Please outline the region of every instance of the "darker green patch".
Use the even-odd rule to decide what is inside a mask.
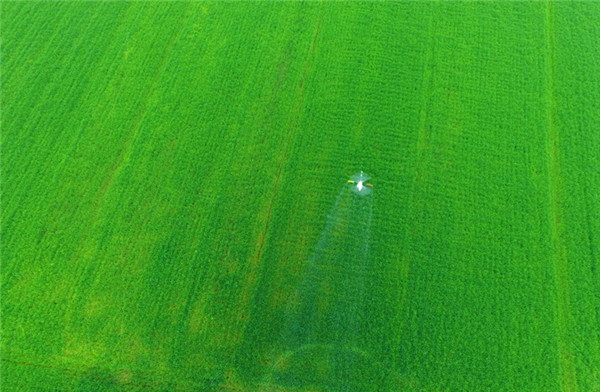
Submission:
[[[98,368],[92,368],[80,376],[76,382],[75,389],[76,392],[85,392],[108,391],[117,390],[119,386],[112,373],[106,370]]]
[[[295,391],[350,391],[361,392],[389,390],[387,373],[378,366],[378,362],[365,352],[353,347],[343,347],[323,345],[301,347],[295,351],[284,355],[277,360],[271,372],[266,379],[266,385],[280,386],[291,388]]]

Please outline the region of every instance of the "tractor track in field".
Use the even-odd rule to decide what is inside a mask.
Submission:
[[[111,167],[106,179],[92,202],[93,208],[90,218],[92,233],[95,229],[98,221],[98,216],[105,202],[106,195],[120,173],[131,152],[133,142],[139,133],[141,121],[148,110],[148,101],[155,90],[155,87],[166,66],[169,53],[180,31],[178,27],[171,34],[162,52],[160,61],[153,74],[150,82],[147,87],[145,96],[140,105],[126,135],[122,149]],[[85,281],[84,277],[88,275],[92,276],[92,271],[98,267],[95,265],[87,265],[90,263],[80,263],[82,266],[79,272],[75,274],[72,281],[69,285],[70,289],[69,297],[74,298],[78,296],[73,293],[77,293],[78,287],[74,282],[81,281]],[[79,260],[93,257],[97,251],[98,245],[96,242],[91,251],[85,252],[81,245],[73,259]],[[69,320],[74,309],[70,308],[67,312],[66,319]],[[182,21],[185,17],[185,11],[179,16]]]
[[[563,391],[570,392],[578,391],[577,377],[573,362],[573,354],[568,339],[570,301],[569,296],[568,262],[566,253],[567,247],[565,242],[564,225],[561,207],[561,196],[562,192],[558,130],[555,123],[555,110],[556,106],[555,89],[555,60],[554,53],[555,47],[554,18],[552,10],[552,4],[545,4],[546,40],[547,107],[547,117],[548,137],[547,141],[549,198],[550,204],[549,215],[552,247],[551,254],[555,278],[555,283],[557,299],[557,307],[556,311],[558,335],[559,354],[560,384]]]
[[[301,78],[298,88],[298,96],[296,102],[295,111],[290,120],[283,144],[283,152],[282,157],[278,163],[277,173],[274,180],[269,202],[265,212],[265,222],[257,241],[256,250],[250,260],[251,269],[248,274],[248,277],[240,295],[240,309],[248,309],[248,306],[251,302],[257,287],[257,279],[260,272],[260,262],[270,225],[273,208],[275,201],[284,167],[296,136],[305,100],[305,94],[304,87],[313,65],[316,46],[318,38],[320,34],[322,22],[321,15],[318,20],[308,56],[307,62],[302,72]],[[246,310],[240,318],[244,320],[248,319],[249,310]]]
[[[108,176],[106,180],[103,184],[97,197],[95,202],[96,208],[95,215],[96,215],[108,191],[120,172],[124,164],[128,159],[131,153],[131,148],[134,141],[140,130],[140,125],[149,108],[149,99],[156,90],[156,86],[161,76],[164,72],[170,52],[176,39],[180,32],[180,28],[176,28],[170,35],[160,58],[160,61],[153,74],[150,83],[148,84],[146,96],[142,101],[126,136],[120,153],[112,166]],[[180,15],[180,23],[185,19],[185,11]],[[181,26],[181,23],[177,25]]]

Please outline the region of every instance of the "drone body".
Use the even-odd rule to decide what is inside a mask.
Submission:
[[[362,171],[360,173],[353,176],[348,182],[348,183],[353,185],[352,190],[356,193],[362,196],[366,195],[370,193],[373,186],[372,184],[367,182],[370,178],[370,177]]]

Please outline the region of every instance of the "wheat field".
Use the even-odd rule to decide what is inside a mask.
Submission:
[[[2,391],[497,391],[584,392],[600,390],[600,128],[600,2],[262,1],[240,2],[149,1],[2,1],[1,8],[1,327],[0,384]],[[348,179],[362,170],[371,176],[372,193],[362,196]]]

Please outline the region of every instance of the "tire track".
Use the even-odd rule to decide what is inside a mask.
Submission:
[[[265,212],[265,222],[259,236],[257,241],[256,250],[250,260],[250,270],[246,281],[240,295],[240,303],[237,309],[243,309],[239,317],[243,320],[247,320],[250,312],[249,305],[252,301],[258,284],[257,279],[260,273],[260,261],[262,257],[267,235],[269,231],[273,209],[284,167],[289,155],[291,148],[294,144],[303,109],[306,96],[305,95],[304,87],[313,65],[317,40],[320,34],[322,21],[322,17],[320,14],[311,45],[306,65],[303,70],[300,82],[298,86],[298,93],[294,114],[291,118],[284,138],[283,147],[283,154],[278,164],[277,171],[270,194],[270,199]]]
[[[556,106],[555,93],[554,20],[551,3],[547,3],[545,8],[546,38],[546,50],[547,54],[546,65],[547,118],[548,136],[547,143],[549,199],[550,203],[549,220],[552,251],[552,263],[554,271],[557,300],[556,312],[559,352],[558,362],[560,371],[560,384],[563,391],[573,392],[578,390],[576,373],[573,363],[573,353],[568,341],[569,307],[568,272],[567,249],[564,237],[564,228],[561,207],[561,195],[562,191],[560,161],[559,156],[559,136],[555,121],[555,114]]]

